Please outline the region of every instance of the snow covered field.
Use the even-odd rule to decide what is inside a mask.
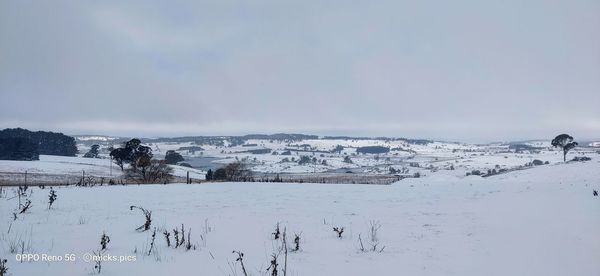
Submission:
[[[423,144],[415,143],[408,140],[370,139],[306,139],[297,141],[266,139],[249,139],[234,145],[227,139],[222,139],[222,145],[209,144],[189,138],[189,142],[153,142],[149,144],[157,158],[162,158],[168,150],[178,151],[186,160],[184,162],[206,158],[214,165],[213,169],[238,160],[244,160],[254,172],[263,173],[301,174],[305,173],[346,171],[351,170],[356,173],[375,174],[390,174],[390,169],[401,170],[410,175],[416,173],[427,175],[433,170],[455,169],[455,175],[462,175],[473,170],[487,171],[493,169],[513,169],[536,160],[547,161],[552,164],[563,160],[560,151],[550,146],[549,141],[532,141],[519,143],[535,148],[535,150],[516,151],[509,148],[509,143],[495,143],[480,145],[450,142],[431,141]],[[568,157],[579,156],[600,156],[597,148],[582,144],[582,146],[571,151]],[[379,146],[389,148],[390,152],[379,154],[357,154],[357,148],[366,146]],[[114,144],[103,142],[111,137],[94,141],[104,148]],[[90,142],[86,140],[86,144],[78,144],[80,152],[85,152]],[[303,156],[312,159],[309,163],[300,164],[299,161]],[[252,150],[267,150],[267,153],[257,154],[251,153]],[[337,145],[344,148],[339,152],[333,152]],[[351,158],[352,163],[344,162],[345,157]],[[206,170],[206,168],[196,168],[200,170]],[[186,150],[193,148],[198,150]]]
[[[102,263],[101,275],[243,275],[233,250],[244,252],[243,261],[249,275],[272,275],[267,270],[273,253],[278,254],[279,276],[285,259],[278,240],[272,240],[276,223],[287,229],[288,245],[293,246],[294,233],[300,234],[300,251],[288,253],[288,275],[598,275],[600,268],[600,197],[591,196],[593,189],[600,190],[600,164],[595,157],[592,161],[542,166],[486,178],[458,175],[453,171],[442,170],[422,178],[402,180],[392,185],[353,185],[232,183],[123,186],[108,186],[87,188],[65,187],[56,188],[58,198],[51,210],[46,209],[49,189],[32,188],[32,208],[13,221],[13,213],[19,204],[13,188],[4,188],[0,200],[0,257],[8,259],[7,267],[12,275],[88,275],[94,272],[94,263],[83,261],[85,254],[100,250],[100,236],[105,233],[111,238],[104,255],[119,256],[135,256],[136,260],[127,262],[107,261]],[[196,250],[168,247],[162,232],[171,230],[182,225],[188,231]],[[17,261],[11,247],[19,253],[21,241],[25,245],[24,252],[60,256],[75,254],[78,259],[72,262]],[[148,257],[152,231],[140,232],[134,230],[145,221],[140,211],[128,209],[130,205],[140,206],[152,211],[152,227],[158,230],[153,251]],[[382,225],[378,232],[378,248],[385,246],[382,252],[361,252],[358,240],[360,234],[366,248],[370,246],[369,229],[371,220]],[[332,227],[345,227],[341,239],[332,231]]]
[[[434,141],[422,143],[399,139],[354,139],[350,138],[328,139],[283,140],[267,139],[247,139],[231,145],[231,138],[226,138],[208,143],[203,140],[196,140],[192,137],[176,142],[155,141],[151,140],[146,144],[153,149],[154,158],[163,159],[167,151],[172,150],[182,155],[184,159],[182,166],[172,165],[174,176],[186,178],[188,171],[191,178],[197,181],[203,180],[208,168],[214,170],[236,161],[243,160],[258,177],[264,174],[293,174],[297,175],[310,174],[344,174],[350,171],[359,178],[365,175],[412,176],[416,174],[426,176],[442,170],[452,170],[454,176],[463,176],[476,170],[485,175],[489,170],[508,171],[526,167],[535,160],[554,164],[562,161],[562,155],[560,151],[550,146],[548,141],[532,141],[519,143],[533,148],[526,150],[516,150],[507,143],[494,143],[481,145]],[[75,184],[83,174],[100,179],[116,178],[117,182],[123,181],[121,171],[115,164],[111,165],[107,148],[118,145],[115,137],[91,136],[78,137],[79,156],[72,157],[41,155],[39,161],[14,161],[0,160],[0,185],[7,184],[18,185],[28,175],[29,183],[38,184]],[[582,143],[582,146],[574,149],[568,155],[569,159],[578,156],[600,158],[600,148],[593,147],[594,143]],[[358,153],[358,148],[366,146],[379,146],[389,149],[387,153],[373,154]],[[100,144],[100,158],[85,158],[81,157],[89,148],[91,144]],[[301,158],[308,158],[309,162],[300,163]],[[337,147],[342,147],[342,151],[333,151]],[[349,158],[351,162],[345,162],[345,158]],[[259,153],[251,152],[265,150]]]
[[[111,160],[107,158],[92,158],[40,155],[40,160],[34,161],[24,161],[0,160],[0,186],[3,179],[11,183],[20,181],[19,185],[25,182],[26,173],[30,183],[38,183],[42,180],[50,182],[53,181],[61,185],[71,184],[84,174],[98,178],[120,178],[123,174],[118,166],[114,164],[111,165]],[[206,172],[201,170],[174,165],[170,165],[173,169],[173,175],[179,177],[186,177],[188,171],[191,178],[203,179]],[[53,180],[53,177],[58,177],[58,179]],[[66,182],[59,182],[64,179]],[[70,181],[65,180],[70,179]]]

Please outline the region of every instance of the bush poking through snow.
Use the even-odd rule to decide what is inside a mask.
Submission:
[[[283,249],[284,253],[284,265],[282,270],[283,274],[283,276],[286,276],[287,274],[287,262],[288,256],[287,237],[287,228],[284,228],[282,244]]]
[[[179,241],[179,232],[177,228],[175,228],[174,230],[173,228],[175,243],[175,248],[178,248],[180,242]]]
[[[182,246],[184,244],[185,240],[185,233],[184,226],[182,223],[181,230],[181,237],[179,246]]]
[[[149,250],[147,254],[149,256],[150,256],[154,247],[155,238],[156,234],[156,229],[155,227],[151,236],[151,240]]]
[[[21,233],[15,233],[11,236],[6,236],[2,235],[0,240],[0,244],[8,244],[8,252],[12,254],[18,254],[33,253],[32,242],[32,229]],[[8,233],[10,234],[12,223],[9,227]],[[23,262],[23,257],[20,261]]]
[[[31,202],[29,199],[27,199],[24,204],[20,206],[19,214],[23,214],[32,207]]]
[[[299,251],[300,249],[300,234],[295,234],[294,242],[295,246],[293,250],[291,251]]]
[[[279,239],[280,233],[281,235],[280,231],[279,224],[278,222],[276,225],[275,233],[274,231],[272,234],[273,235],[275,240]]]
[[[384,251],[385,246],[382,247],[378,249],[378,243],[371,244],[371,246],[368,251],[367,249],[364,246],[364,244],[362,240],[361,234],[359,234],[359,238],[358,239],[360,248],[358,249],[362,252],[369,252],[367,251],[375,252],[380,253]]]
[[[51,207],[56,199],[57,199],[57,195],[55,191],[56,190],[51,189],[49,193],[49,202],[48,209],[51,209]]]
[[[342,238],[342,235],[344,231],[344,227],[333,227],[333,231],[337,233],[338,237],[338,238]]]
[[[190,249],[196,250],[196,246],[191,244],[191,227],[188,231],[188,235],[186,244],[185,245],[186,251],[192,250]],[[182,226],[183,228],[183,225]]]
[[[343,160],[344,163],[352,164],[353,162],[351,158],[349,157],[351,156],[345,156]]]
[[[163,234],[165,238],[167,245],[167,247],[170,247],[171,246],[170,235],[171,235],[170,232],[169,232],[166,230],[164,230]]]
[[[101,272],[102,266],[101,259],[102,261],[102,256],[101,251],[95,252],[97,251],[93,251],[95,257],[94,260],[95,265],[94,267],[94,271],[92,271],[96,274],[100,274]]]
[[[103,233],[101,237],[101,241],[100,242],[101,246],[101,250],[106,250],[107,246],[107,245],[110,241],[110,237],[108,236],[104,233]]]
[[[181,246],[183,246],[188,250],[192,249],[196,250],[196,246],[191,244],[191,227],[188,231],[187,239],[187,243],[186,244],[185,231],[184,224],[182,224],[180,230],[176,228],[173,229],[174,243],[175,248],[177,248]],[[167,241],[168,246],[170,247],[170,233],[169,233],[165,230],[166,231],[162,233]]]
[[[271,271],[271,276],[277,276],[278,274],[278,268],[277,270],[278,265],[277,260],[277,256],[276,254],[272,254],[272,258],[270,262],[270,266],[267,269],[267,273],[270,269]]]
[[[145,217],[145,223],[137,228],[135,229],[138,231],[146,231],[150,229],[151,223],[151,211],[149,211],[141,207],[135,206],[131,205],[133,206],[130,206],[130,210],[137,209],[141,210],[143,213]]]
[[[369,222],[370,228],[370,233],[369,231],[370,236],[370,240],[373,244],[374,243],[378,242],[378,231],[381,227],[381,225],[379,222],[379,221],[372,220]]]
[[[363,240],[362,242],[361,234],[359,234],[358,239],[360,248],[359,248],[361,252],[367,252],[365,248],[364,247]]]
[[[381,227],[381,224],[377,221],[372,220],[369,224],[370,225],[369,232],[369,240],[370,248],[366,249],[363,242],[361,233],[358,237],[359,246],[359,248],[361,252],[369,252],[367,251],[382,253],[385,247],[385,246],[378,248],[379,245],[378,240],[379,242],[378,235],[378,231]]]
[[[7,264],[7,259],[0,259],[0,276],[7,276],[8,274],[8,268],[6,264]]]
[[[239,251],[235,251],[235,250],[231,253],[237,254],[238,256],[236,260],[236,261],[240,263],[242,271],[244,276],[248,276],[247,272],[244,265],[243,260],[244,253],[243,253]]]

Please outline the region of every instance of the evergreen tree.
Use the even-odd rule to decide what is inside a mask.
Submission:
[[[213,173],[212,169],[209,169],[207,172],[205,177],[207,181],[209,181],[213,180]]]
[[[91,149],[82,157],[89,158],[98,158],[100,145],[95,144],[91,146]]]
[[[179,162],[184,161],[184,159],[181,154],[173,150],[168,150],[166,153],[165,158],[165,162],[166,160],[167,164],[176,164]]]
[[[567,134],[560,134],[553,139],[551,143],[552,146],[555,147],[561,148],[563,152],[563,159],[566,163],[566,155],[571,149],[575,148],[578,144],[578,143],[573,141],[573,137]]]

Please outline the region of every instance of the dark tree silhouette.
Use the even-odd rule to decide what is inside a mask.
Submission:
[[[14,138],[0,138],[0,160],[39,160],[39,156],[38,145],[33,142],[27,138],[16,137]]]
[[[206,174],[206,180],[209,181],[213,180],[213,173],[212,169],[209,169]]]
[[[113,149],[110,153],[111,157],[119,167],[120,167],[122,171],[125,163],[131,164],[132,168],[134,172],[139,168],[143,168],[149,165],[151,159],[153,156],[151,147],[141,145],[141,141],[135,138],[128,141],[120,148]]]
[[[100,146],[96,144],[95,144],[91,146],[91,149],[82,157],[89,158],[98,158],[99,150]]]
[[[220,168],[216,170],[213,175],[212,180],[226,180],[227,178],[227,170],[226,172],[225,168]]]
[[[237,161],[227,165],[224,167],[226,174],[226,179],[229,181],[247,181],[252,177],[252,173],[250,169],[249,168],[247,163],[242,161]]]
[[[340,145],[336,145],[336,147],[330,152],[335,153],[341,153],[344,149],[344,147]]]
[[[311,158],[308,156],[303,156],[305,155],[301,156],[298,162],[299,166],[300,165],[308,164],[312,162]]]
[[[173,150],[168,150],[166,153],[165,158],[165,162],[166,160],[167,164],[175,164],[179,162],[184,161],[184,159],[181,154]]]
[[[126,148],[115,148],[117,149],[113,149],[110,153],[110,156],[121,169],[123,171],[124,164],[128,162],[130,154],[130,150]]]
[[[552,146],[555,147],[561,148],[563,152],[563,159],[566,163],[566,155],[571,149],[575,148],[578,144],[578,143],[573,141],[573,137],[567,134],[560,134],[553,139],[551,143]]]
[[[0,130],[0,138],[24,138],[36,144],[39,154],[46,155],[75,156],[77,152],[76,142],[74,138],[60,133],[41,131],[31,131],[19,128],[12,129],[8,129]]]

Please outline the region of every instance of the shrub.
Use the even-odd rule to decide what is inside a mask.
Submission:
[[[205,180],[209,181],[213,180],[213,173],[212,169],[209,169],[206,174],[205,176]]]
[[[301,156],[298,162],[299,165],[309,164],[313,162],[312,161],[310,157],[308,156],[303,156],[305,155]]]
[[[335,153],[341,153],[344,149],[344,147],[340,145],[336,145],[336,147],[330,152]]]
[[[589,161],[592,159],[589,157],[577,157],[577,156],[573,158],[572,161],[580,162]]]
[[[137,228],[135,229],[138,231],[146,231],[150,229],[150,226],[152,221],[151,216],[152,212],[147,210],[144,208],[132,205],[129,210],[138,209],[144,214],[145,219],[145,223]]]
[[[294,242],[295,246],[293,250],[294,251],[299,251],[300,249],[300,236],[299,234],[295,234]]]
[[[132,179],[146,183],[166,183],[172,179],[172,175],[173,169],[169,166],[168,166],[164,160],[148,160],[144,158],[140,158],[136,164],[137,169],[131,168],[126,171],[126,178]]]
[[[49,195],[49,202],[48,209],[50,209],[53,204],[53,203],[57,198],[56,192],[51,188]]]
[[[343,162],[350,164],[354,163],[353,162],[351,158],[349,157],[351,156],[345,156],[343,160]]]
[[[182,162],[178,164],[180,166],[189,168],[193,168],[191,164]]]
[[[536,159],[532,161],[532,165],[537,166],[543,165],[544,163],[544,162],[538,159]]]
[[[344,231],[344,227],[333,227],[333,231],[337,233],[338,237],[338,238],[342,238],[342,235]]]
[[[231,253],[237,254],[238,257],[237,257],[236,261],[240,263],[242,271],[244,276],[248,276],[247,272],[244,265],[243,260],[244,253],[239,251],[234,251]]]
[[[8,268],[6,264],[7,264],[7,259],[0,259],[0,276],[7,276],[8,274]]]
[[[227,178],[227,174],[225,169],[224,168],[220,168],[216,170],[213,175],[213,180],[226,180]]]
[[[19,214],[23,214],[32,207],[31,202],[29,199],[27,199],[24,204],[23,203],[20,207]]]
[[[225,166],[226,179],[229,181],[245,181],[249,180],[252,176],[252,172],[249,170],[248,165],[246,162],[242,161],[236,161]]]
[[[147,254],[149,256],[150,256],[152,251],[154,247],[155,240],[156,234],[156,227],[155,227],[152,233],[151,238],[149,250]]]
[[[110,237],[108,236],[104,233],[103,233],[101,237],[101,241],[100,242],[101,246],[101,250],[106,250],[107,246],[107,245],[110,241]]]
[[[184,159],[181,154],[173,150],[168,150],[170,151],[167,151],[165,156],[165,160],[167,164],[176,164],[179,162],[184,161]]]
[[[100,145],[95,144],[93,145],[92,145],[90,150],[82,157],[86,158],[98,158]]]
[[[275,232],[272,233],[272,236],[273,234],[275,240],[279,239],[280,234],[281,234],[279,226],[279,222],[278,224],[277,222]]]

